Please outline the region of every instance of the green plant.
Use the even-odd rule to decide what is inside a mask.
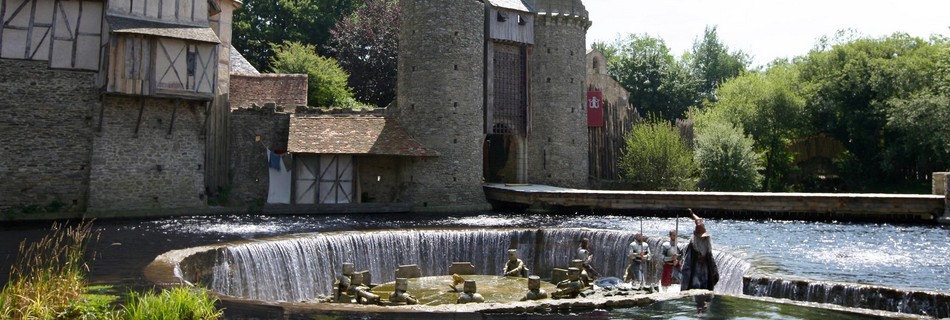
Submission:
[[[63,313],[59,314],[59,318],[70,319],[94,319],[98,320],[105,319],[115,319],[117,315],[113,310],[112,304],[119,298],[113,295],[91,294],[82,294],[80,299],[72,302]]]
[[[32,214],[39,213],[43,212],[41,208],[37,205],[36,204],[33,204],[25,206],[20,211],[24,214]]]
[[[50,319],[66,314],[75,301],[80,301],[85,289],[85,274],[87,267],[85,260],[86,249],[93,236],[91,221],[84,221],[75,226],[54,223],[49,234],[37,241],[27,245],[26,241],[21,242],[16,260],[10,272],[10,281],[5,285],[0,293],[0,314],[5,318],[30,319]]]
[[[151,292],[142,294],[142,293],[131,292],[124,306],[124,319],[176,319],[191,320],[220,319],[223,315],[223,311],[215,307],[217,299],[200,290],[184,287],[178,287],[157,293]]]
[[[58,212],[67,205],[65,203],[58,200],[54,200],[51,202],[44,208],[45,212],[52,213]]]
[[[667,122],[651,115],[649,120],[636,125],[625,137],[625,146],[619,164],[623,174],[622,179],[635,188],[645,190],[691,190],[695,188],[695,181],[693,177],[696,169],[692,153],[685,140],[681,137],[678,129]]]
[[[696,142],[696,162],[699,168],[700,186],[706,190],[721,191],[753,191],[759,188],[762,179],[760,162],[761,156],[753,150],[754,142],[752,138],[742,133],[742,129],[723,121],[708,124],[698,131]]]
[[[348,85],[349,75],[343,70],[335,59],[318,55],[314,46],[306,45],[296,42],[290,42],[280,45],[275,45],[273,48],[276,53],[271,63],[275,72],[285,73],[308,74],[308,106],[327,107],[339,106],[342,102],[353,99],[352,89]]]

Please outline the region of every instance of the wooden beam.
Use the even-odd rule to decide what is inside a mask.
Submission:
[[[176,118],[176,116],[177,110],[182,101],[178,99],[175,99],[175,103],[173,108],[173,112],[171,118],[171,119],[167,133],[167,135],[171,135],[174,125]]]
[[[79,5],[78,13],[76,21],[76,27],[73,33],[73,39],[71,51],[71,67],[75,68],[76,66],[77,53],[78,49],[79,35],[82,18],[83,12],[83,5],[84,1],[80,0]]]
[[[27,0],[32,2],[31,10],[28,28],[27,32],[26,43],[24,51],[24,59],[30,59],[30,49],[32,42],[32,35],[33,27],[35,20],[36,4],[36,0]],[[13,18],[11,15],[11,20]]]
[[[101,99],[102,96],[100,95],[100,109],[98,123],[97,132],[102,132],[103,126],[103,122],[104,114],[105,104],[103,99]]]
[[[5,21],[2,21],[6,14],[7,2],[7,0],[0,0],[0,52],[2,52],[3,42],[3,32],[6,24]]]
[[[139,100],[140,104],[140,108],[137,121],[135,128],[133,137],[137,137],[138,135],[139,129],[143,115],[144,111],[145,104],[144,100],[146,99],[140,97]]]

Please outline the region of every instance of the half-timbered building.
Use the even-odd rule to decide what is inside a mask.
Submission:
[[[35,164],[23,171],[4,164],[0,173],[1,178],[25,178],[26,187],[1,203],[10,207],[56,203],[76,211],[110,211],[191,208],[206,206],[206,196],[226,174],[226,160],[214,157],[226,148],[226,128],[231,18],[234,9],[242,4],[237,0],[0,0],[0,68],[8,76],[0,79],[6,89],[1,92],[5,101],[2,115],[21,116],[30,120],[14,125],[0,127],[0,133],[27,134],[33,138],[8,141],[16,157]],[[50,146],[81,145],[64,151],[48,147],[36,148],[37,141]],[[43,132],[58,123],[60,131]],[[67,191],[61,190],[61,184],[74,186]],[[38,175],[52,181],[34,181]],[[43,159],[69,159],[63,163]],[[20,85],[26,85],[26,90],[15,90]]]

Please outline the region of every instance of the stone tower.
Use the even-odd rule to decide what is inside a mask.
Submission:
[[[391,114],[410,135],[426,147],[440,153],[438,158],[408,159],[400,175],[401,200],[414,202],[414,211],[436,210],[440,211],[488,209],[482,188],[482,145],[484,137],[483,83],[484,79],[483,67],[485,6],[483,2],[475,0],[403,0],[398,3],[401,11],[397,85],[397,106]]]
[[[591,24],[586,9],[580,0],[526,0],[537,12],[535,23],[535,45],[531,59],[531,133],[528,137],[528,175],[531,183],[543,184],[565,187],[586,188],[588,184],[588,146],[586,102],[586,32]]]
[[[400,200],[414,203],[414,211],[445,211],[488,208],[481,186],[484,181],[545,184],[566,187],[588,187],[588,150],[585,101],[586,69],[585,55],[586,31],[591,24],[581,0],[402,0],[397,85],[397,106],[389,111],[411,136],[427,148],[438,151],[439,157],[407,159],[405,167],[399,174]]]

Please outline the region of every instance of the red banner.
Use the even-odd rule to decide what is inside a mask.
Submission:
[[[603,127],[604,123],[603,116],[603,103],[602,92],[598,91],[588,91],[587,96],[588,127]]]

